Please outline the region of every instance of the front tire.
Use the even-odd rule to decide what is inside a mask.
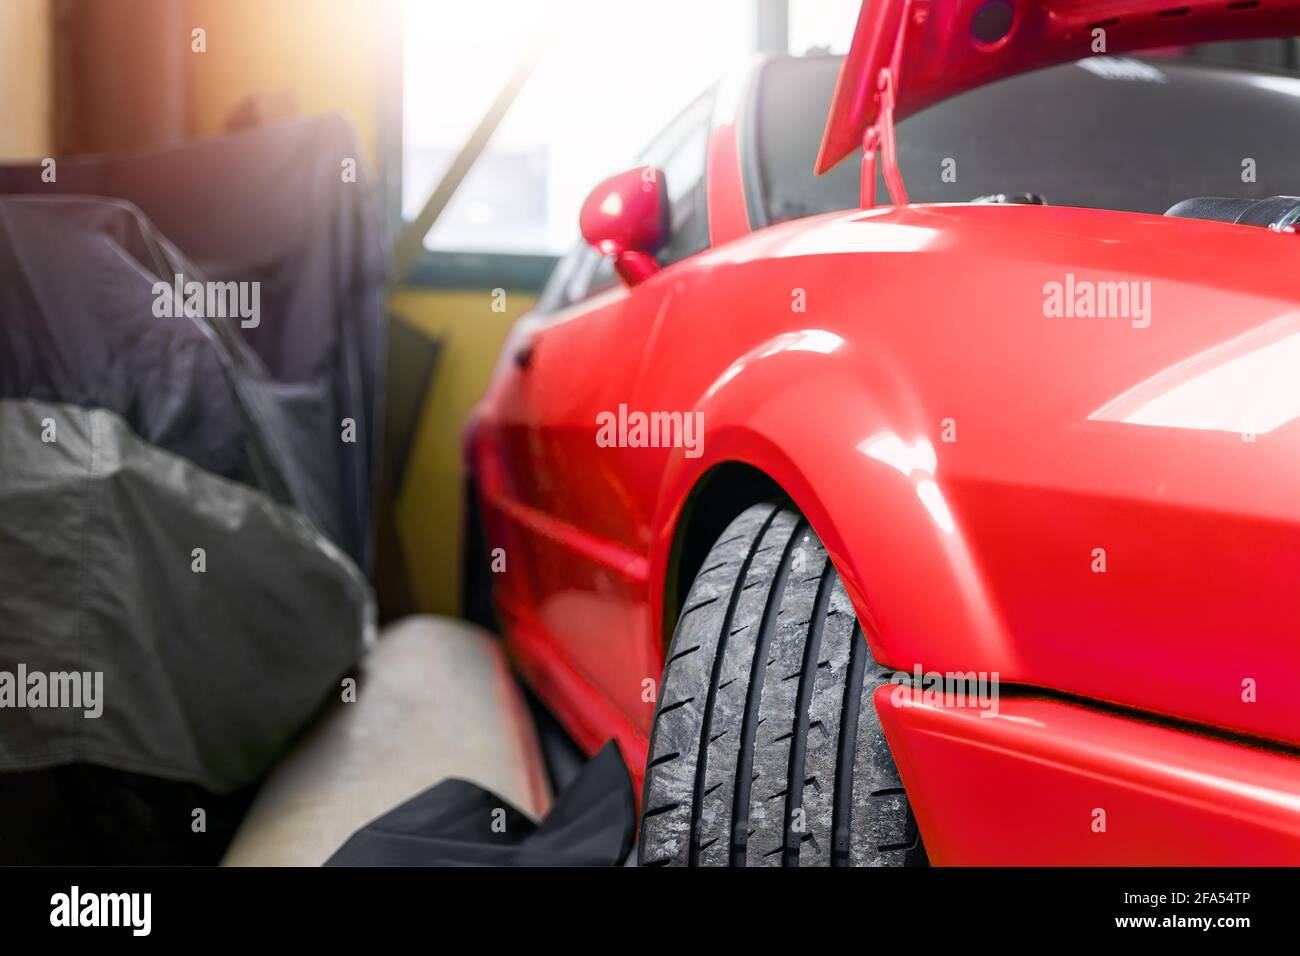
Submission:
[[[736,518],[710,550],[688,594],[669,649],[656,708],[645,777],[639,853],[640,865],[882,866],[924,864],[926,853],[870,697],[889,676],[872,658],[844,586],[817,535],[790,503],[775,502],[753,506]]]

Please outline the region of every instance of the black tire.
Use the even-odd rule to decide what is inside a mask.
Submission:
[[[646,768],[639,850],[640,865],[884,866],[925,864],[925,850],[870,697],[890,673],[874,663],[841,580],[816,534],[790,503],[774,502],[751,507],[734,520],[711,549],[691,587],[670,646],[661,683]]]

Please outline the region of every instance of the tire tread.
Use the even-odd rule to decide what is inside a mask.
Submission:
[[[747,509],[730,524],[708,554],[687,598],[666,658],[647,759],[639,856],[642,865],[881,866],[925,863],[925,851],[871,698],[888,676],[874,661],[846,590],[817,535],[789,502],[770,502]]]

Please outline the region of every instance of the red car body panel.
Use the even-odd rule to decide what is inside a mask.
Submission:
[[[891,688],[879,689],[875,702],[918,820],[924,820],[926,849],[931,862],[940,865],[976,861],[988,865],[1057,865],[1062,864],[1191,866],[1210,860],[1222,865],[1300,865],[1300,784],[1294,757],[1152,724],[1136,722],[1060,701],[1002,698],[998,716],[984,720],[975,710],[890,701]]]
[[[1300,811],[1285,780],[1300,780],[1300,376],[1300,236],[1249,227],[1112,211],[1013,205],[923,205],[818,216],[749,233],[734,130],[722,119],[709,143],[708,198],[715,247],[559,313],[520,321],[465,443],[491,547],[504,547],[510,563],[494,581],[505,632],[522,672],[588,751],[617,738],[639,787],[662,661],[673,548],[687,499],[718,464],[744,462],[775,480],[817,530],[845,583],[877,660],[903,671],[996,672],[1003,685],[1071,696],[1079,702],[1006,700],[996,721],[905,706],[882,715],[928,848],[937,862],[1294,862]],[[944,760],[978,761],[989,755],[988,773],[1099,807],[1100,791],[1125,821],[1152,825],[1137,847],[1097,841],[1073,814],[1012,800],[996,812],[1039,833],[1041,854],[966,831],[996,832],[992,794],[951,787]],[[621,409],[703,414],[703,447],[599,447],[596,417]],[[1150,282],[1147,319],[1047,317],[1044,302],[1049,282]],[[1207,834],[1199,853],[1186,844],[1187,827]],[[1219,730],[1256,740],[1253,746],[1214,739]]]
[[[708,192],[708,219],[711,245],[718,246],[747,234],[750,230],[745,205],[736,123],[729,121],[713,129],[708,148],[708,169],[706,174],[711,188]]]

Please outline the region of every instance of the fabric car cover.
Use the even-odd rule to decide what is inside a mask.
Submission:
[[[0,197],[0,771],[30,771],[73,764],[95,765],[228,793],[255,782],[356,662],[374,628],[369,586],[353,561],[319,529],[288,471],[301,450],[331,446],[339,431],[301,413],[300,389],[279,384],[237,332],[239,319],[187,314],[178,300],[159,310],[176,273],[201,281],[205,274],[157,231],[137,208],[118,199]],[[55,675],[82,675],[87,689],[100,680],[96,714],[54,699]],[[45,674],[47,698],[40,700],[14,678]]]
[[[632,848],[636,819],[631,780],[615,743],[611,740],[592,758],[556,800],[544,820],[536,824],[502,798],[466,780],[446,780],[421,793],[356,832],[325,864],[334,866],[621,866]]]
[[[385,338],[386,253],[375,194],[354,130],[341,115],[327,114],[295,119],[224,136],[118,156],[59,159],[52,169],[41,163],[0,166],[0,194],[87,195],[124,199],[140,210],[207,280],[259,283],[262,316],[257,326],[234,328],[266,367],[271,414],[283,417],[292,435],[342,434],[345,419],[354,424],[354,441],[312,441],[286,448],[282,466],[300,507],[368,573],[372,564],[373,510],[382,436],[380,420]]]

